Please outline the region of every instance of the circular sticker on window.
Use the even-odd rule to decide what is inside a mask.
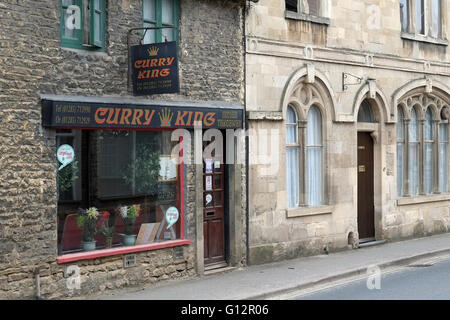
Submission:
[[[166,212],[165,217],[168,225],[167,228],[168,229],[171,227],[178,221],[179,215],[178,209],[175,207],[169,207]]]
[[[74,161],[75,154],[74,150],[71,145],[63,144],[58,148],[57,153],[57,158],[61,165],[58,170],[62,169],[69,164]]]
[[[210,204],[212,201],[212,195],[211,194],[207,194],[206,197],[206,205]]]

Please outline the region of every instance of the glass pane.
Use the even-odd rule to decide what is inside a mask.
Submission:
[[[402,31],[406,32],[408,31],[409,21],[409,0],[400,0],[401,16]]]
[[[174,9],[173,0],[162,0],[162,24],[173,25],[174,23],[173,19],[174,13]]]
[[[448,192],[448,124],[440,124],[440,132],[439,137],[440,141],[439,148],[439,173],[438,171],[439,179],[439,188],[441,192]]]
[[[289,144],[296,144],[297,142],[297,126],[295,125],[287,125],[286,128],[286,143]]]
[[[166,28],[162,29],[162,41],[166,41],[165,40],[169,41],[173,41],[174,39],[174,32],[176,32],[175,29],[171,28]]]
[[[440,37],[441,23],[441,1],[439,0],[432,0],[432,36],[436,38]]]
[[[94,0],[94,9],[100,11],[101,9],[100,4],[100,0]]]
[[[425,140],[433,140],[434,135],[433,132],[433,126],[432,113],[430,108],[428,108],[426,113],[425,130]]]
[[[441,124],[440,127],[440,137],[439,137],[441,142],[447,142],[448,140],[448,124]]]
[[[322,176],[322,147],[307,147],[306,154],[306,174],[307,196],[307,204],[310,206],[317,206],[322,204],[323,185]]]
[[[212,193],[207,193],[205,196],[205,207],[212,207],[214,206],[213,195]]]
[[[287,195],[288,207],[291,208],[298,207],[299,203],[299,155],[298,148],[294,147],[289,147],[286,151],[286,175],[287,191]]]
[[[72,160],[67,160],[66,163],[58,161],[57,181],[58,189],[58,201],[72,201],[79,200],[79,180],[80,182],[79,168],[81,167],[80,158],[81,160],[80,152],[78,145],[75,141],[76,138],[73,136],[57,136],[57,151],[62,152],[67,152],[63,149],[60,149],[61,146],[66,145],[70,146],[74,152]],[[66,157],[63,154],[62,157]]]
[[[299,0],[285,0],[285,6],[286,10],[290,11],[297,12],[297,1]]]
[[[297,122],[297,117],[295,112],[293,108],[289,106],[288,106],[287,110],[286,119],[286,143],[291,144],[296,144],[298,140],[297,129],[298,131]]]
[[[413,109],[412,108],[411,115],[411,119],[409,129],[409,138],[410,142],[417,142],[419,141],[418,130],[418,121],[416,111]]]
[[[376,122],[373,113],[372,108],[370,104],[367,100],[364,100],[361,105],[358,114],[358,122],[367,122],[372,123]]]
[[[404,192],[403,191],[403,169],[404,149],[404,145],[401,143],[397,143],[397,192],[398,196],[402,196]]]
[[[416,0],[416,26],[417,30],[416,31],[420,34],[425,34],[424,21],[425,23],[424,0]]]
[[[77,4],[78,0],[63,0],[62,2],[63,6],[68,6],[73,4]]]
[[[401,107],[398,107],[398,111],[397,130],[397,141],[404,141],[404,116],[403,111]]]
[[[63,18],[63,37],[66,38],[77,39],[78,34],[77,32],[81,27],[81,11],[74,10],[70,9],[64,9],[62,10]],[[66,1],[70,3],[68,4],[76,3],[76,1]]]
[[[409,172],[410,194],[413,195],[417,195],[419,191],[419,187],[418,183],[419,179],[418,160],[418,143],[410,143],[409,146]]]
[[[144,20],[148,20],[155,21],[156,19],[156,10],[155,1],[157,0],[144,0],[143,5],[143,16]]]
[[[95,25],[94,36],[94,41],[96,42],[100,42],[101,40],[101,14],[99,13],[95,13],[95,20],[94,27]]]
[[[144,44],[148,44],[155,43],[155,30],[147,30],[144,37],[143,42]],[[155,24],[145,23],[144,22],[144,27],[153,27],[157,26]]]
[[[223,204],[223,196],[222,198],[223,193],[222,191],[220,192],[215,192],[214,195],[214,206],[223,206],[224,202]]]
[[[322,119],[320,110],[316,106],[312,106],[308,112],[307,121],[307,125],[306,142],[307,146],[322,146]]]
[[[439,153],[439,188],[441,192],[447,192],[448,190],[448,144],[446,143],[442,143],[440,144]]]
[[[309,11],[307,11],[309,14],[317,16],[320,16],[320,6],[321,0],[308,0],[307,2],[308,8],[309,6]]]
[[[425,193],[429,194],[432,192],[433,180],[433,156],[432,143],[425,143],[424,168],[424,183]]]
[[[118,246],[140,244],[179,239],[181,219],[180,193],[177,175],[169,176],[162,174],[162,166],[168,165],[161,160],[168,155],[164,150],[173,148],[175,144],[164,137],[163,132],[111,130],[85,131],[75,130],[79,135],[78,144],[85,153],[78,156],[78,161],[83,164],[78,166],[78,177],[89,177],[89,188],[83,187],[82,198],[77,203],[58,201],[58,236],[59,254],[85,250],[81,242],[93,242],[93,249],[102,249],[108,246]],[[168,225],[165,216],[172,217],[173,225]],[[177,173],[177,165],[174,169],[168,171]],[[61,139],[58,143],[69,142]],[[77,220],[81,221],[81,226],[77,225]],[[95,206],[96,210],[87,210]]]
[[[214,175],[214,189],[221,189],[223,187],[222,184],[222,176],[221,174],[218,174]]]

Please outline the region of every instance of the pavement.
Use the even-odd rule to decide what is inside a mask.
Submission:
[[[128,288],[106,296],[88,297],[88,299],[96,299],[107,300],[111,299],[126,300],[256,300],[271,299],[301,290],[344,280],[353,277],[367,274],[368,267],[376,266],[383,270],[396,266],[405,266],[421,259],[450,254],[450,233],[396,242],[390,242],[367,247],[316,256],[305,257],[279,262],[236,269],[231,271],[193,278],[194,279],[172,281],[143,288]]]

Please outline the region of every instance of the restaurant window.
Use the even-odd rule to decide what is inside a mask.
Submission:
[[[178,0],[143,0],[143,27],[171,27],[151,30],[144,30],[144,37],[143,44],[159,43],[165,41],[176,41],[178,32],[177,28],[178,24]]]
[[[60,0],[60,20],[60,32],[61,44],[63,47],[67,47],[86,50],[103,50],[105,46],[105,19],[106,13],[105,0]]]
[[[171,156],[172,149],[178,142],[171,141],[171,131],[88,130],[57,130],[57,149],[58,169],[57,173],[58,197],[58,255],[85,251],[164,242],[173,240],[182,239],[182,223],[183,219],[182,204],[183,191],[180,171],[181,167]],[[94,242],[89,248],[85,245]]]

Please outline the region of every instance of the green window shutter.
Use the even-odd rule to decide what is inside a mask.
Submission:
[[[83,13],[82,0],[60,0],[60,33],[61,45],[65,47],[69,47],[76,48],[82,45],[82,40]]]
[[[91,22],[89,35],[90,37],[90,43],[95,46],[100,48],[104,48],[105,36],[105,0],[90,0],[90,20]]]

